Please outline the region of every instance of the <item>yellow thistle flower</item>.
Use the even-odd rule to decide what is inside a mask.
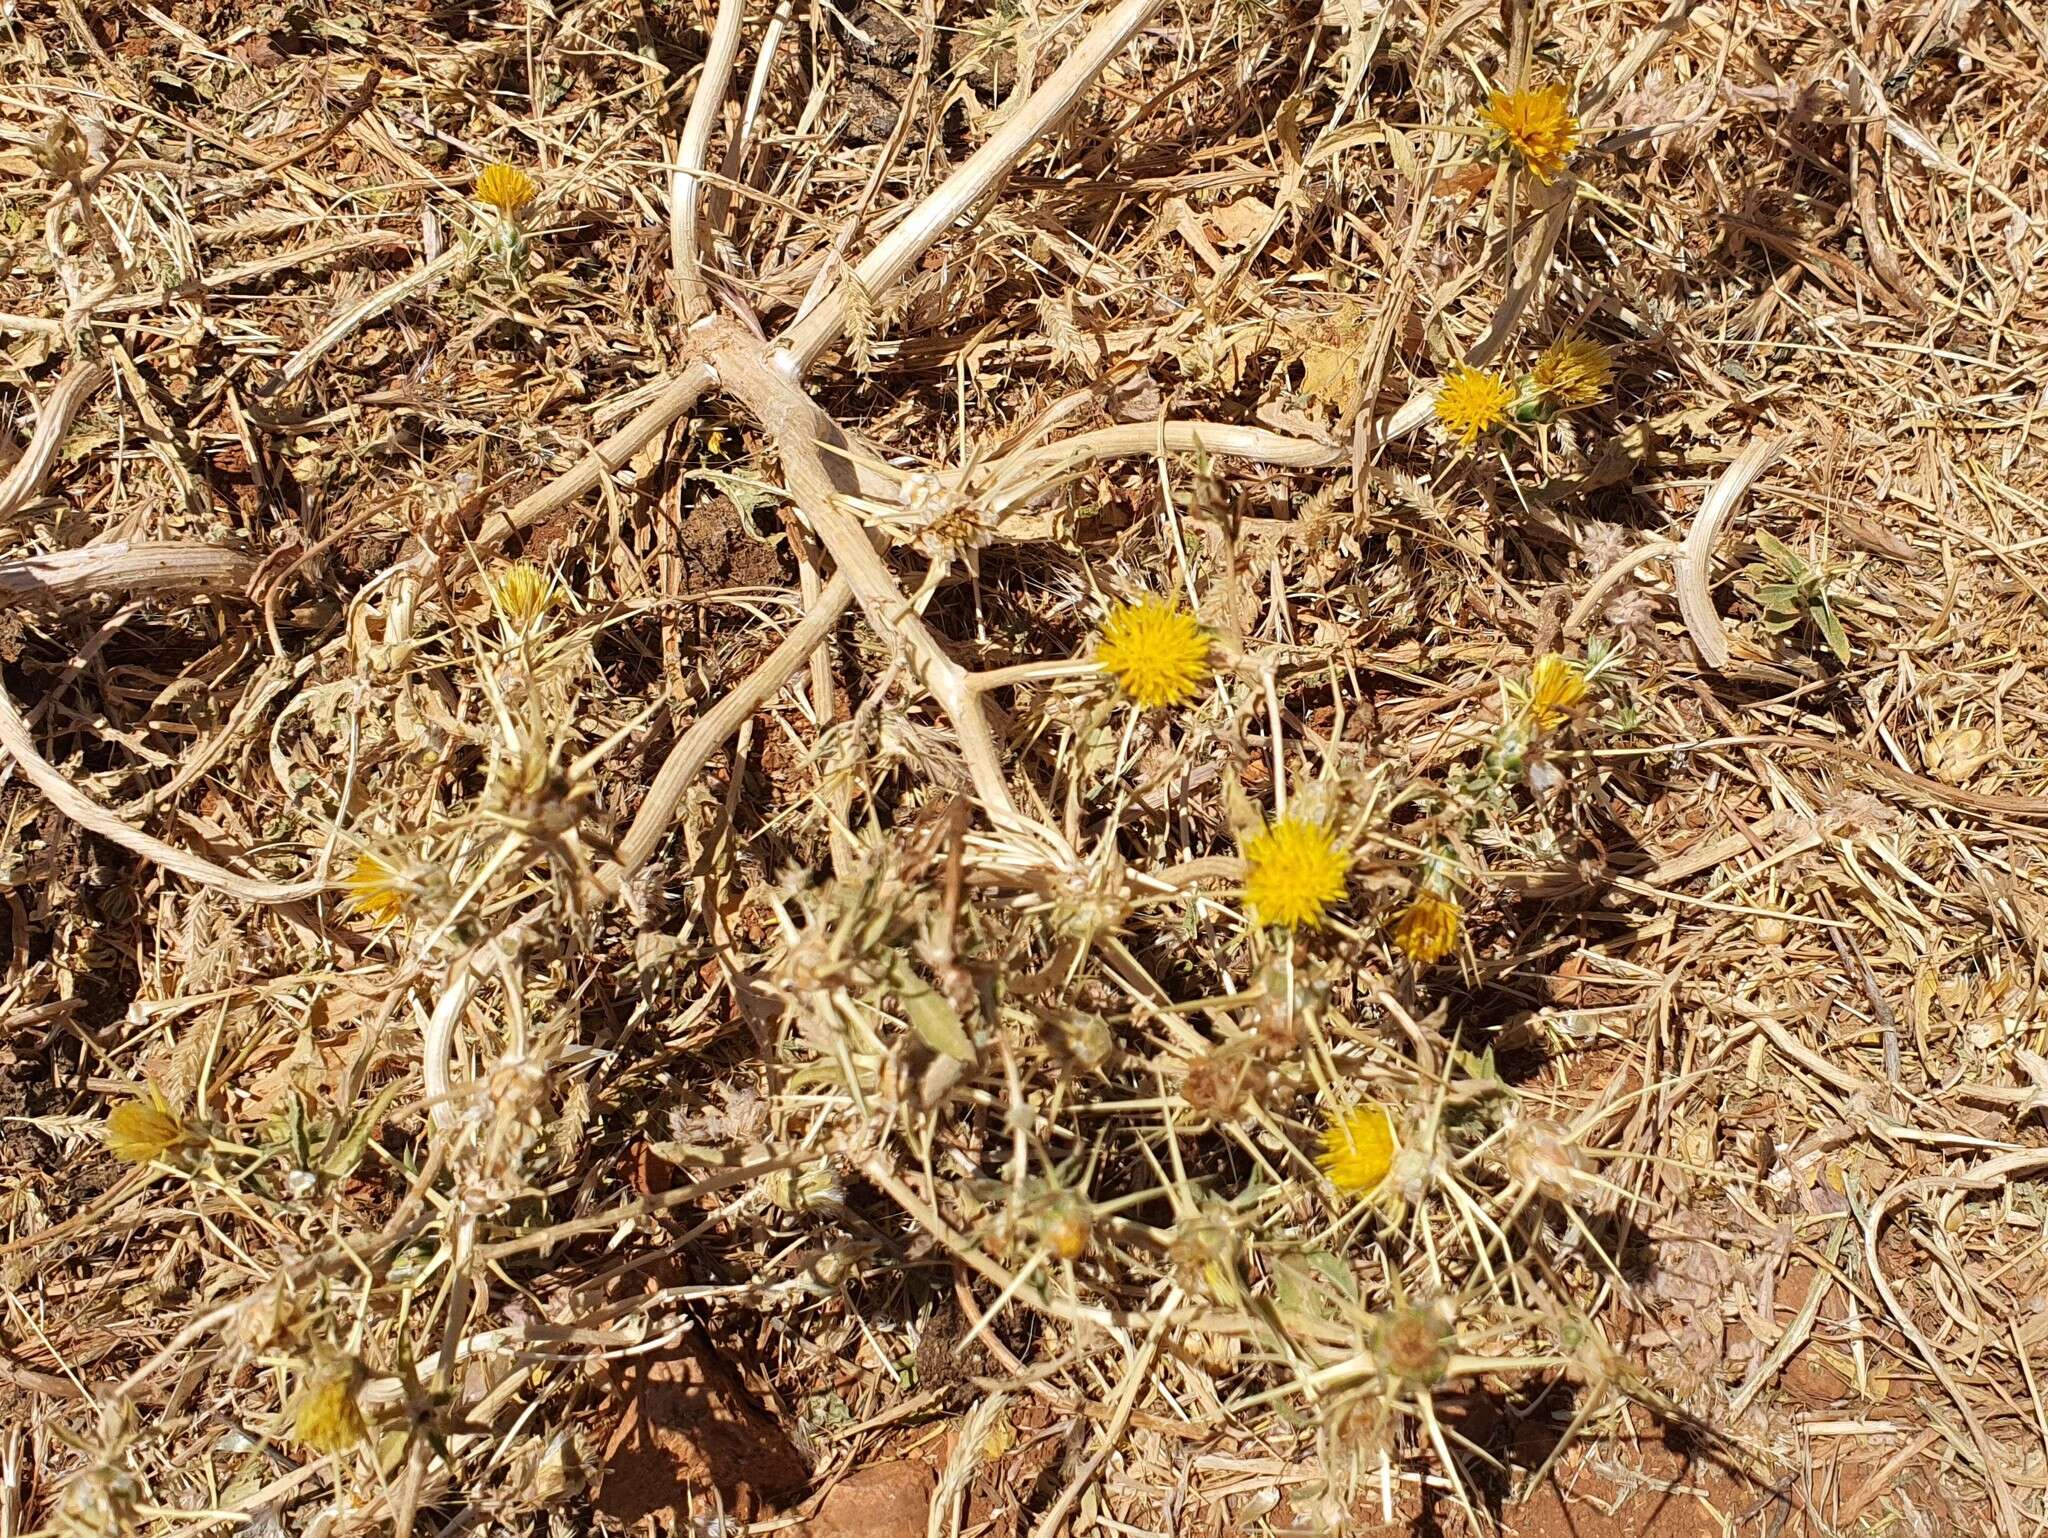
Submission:
[[[1397,1144],[1392,1118],[1385,1106],[1368,1103],[1330,1111],[1322,1137],[1318,1164],[1338,1190],[1349,1195],[1367,1195],[1379,1187],[1390,1170]]]
[[[494,162],[483,169],[476,178],[474,194],[479,201],[494,209],[507,220],[514,219],[538,194],[539,188],[532,178],[519,168],[504,162]]]
[[[1578,121],[1569,109],[1566,88],[1559,84],[1536,90],[1494,91],[1481,115],[1491,129],[1496,150],[1510,151],[1518,163],[1540,182],[1547,184],[1564,171],[1578,140]]]
[[[1350,858],[1324,825],[1295,818],[1285,818],[1268,826],[1246,844],[1243,852],[1248,868],[1244,894],[1256,921],[1291,928],[1320,926],[1329,908],[1344,897]]]
[[[163,1157],[185,1141],[188,1134],[181,1120],[164,1103],[153,1088],[146,1097],[122,1103],[109,1114],[102,1133],[105,1145],[119,1160],[134,1165],[145,1165]]]
[[[1533,668],[1521,700],[1523,715],[1531,727],[1538,732],[1552,731],[1566,721],[1572,712],[1586,697],[1587,685],[1584,675],[1574,664],[1560,654],[1548,653],[1539,659]]]
[[[403,917],[411,895],[411,886],[399,870],[381,857],[367,851],[358,854],[341,884],[347,894],[343,903],[348,910],[369,920],[381,927],[394,923]]]
[[[1210,640],[1193,615],[1169,600],[1146,598],[1136,603],[1117,605],[1106,618],[1096,652],[1096,662],[1114,678],[1121,692],[1142,708],[1176,705],[1190,698],[1210,676]]]
[[[1456,948],[1461,926],[1461,910],[1455,899],[1430,890],[1418,892],[1396,921],[1393,932],[1394,945],[1417,967],[1433,965]]]
[[[1515,388],[1496,372],[1472,368],[1461,364],[1450,369],[1439,386],[1434,407],[1436,418],[1453,438],[1470,448],[1483,435],[1504,426],[1509,421],[1518,396]]]
[[[294,1438],[318,1455],[343,1453],[367,1440],[368,1428],[356,1396],[362,1372],[359,1364],[348,1358],[315,1367],[294,1406]]]
[[[562,593],[553,577],[530,563],[522,561],[513,564],[501,572],[493,584],[492,597],[495,609],[515,634],[524,635],[530,633],[547,612],[562,600]]]
[[[1545,403],[1556,409],[1590,405],[1603,397],[1613,381],[1613,355],[1602,345],[1582,338],[1566,337],[1554,342],[1540,354],[1530,375],[1536,391]]]

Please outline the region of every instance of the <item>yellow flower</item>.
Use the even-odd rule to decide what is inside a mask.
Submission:
[[[1355,1195],[1369,1194],[1383,1182],[1391,1166],[1396,1146],[1392,1117],[1384,1106],[1368,1103],[1330,1111],[1321,1140],[1321,1152],[1316,1162],[1340,1192]]]
[[[356,857],[350,870],[342,880],[346,908],[380,926],[394,923],[403,916],[411,894],[410,885],[396,867],[373,853],[363,852]]]
[[[548,611],[562,600],[562,594],[553,577],[530,563],[522,561],[511,565],[501,572],[493,584],[492,598],[498,612],[515,634],[527,635]]]
[[[506,219],[514,219],[538,194],[539,188],[532,178],[519,168],[504,162],[494,162],[483,169],[476,179],[474,194],[479,201],[493,208]]]
[[[1396,921],[1393,932],[1394,945],[1417,967],[1433,965],[1456,947],[1461,925],[1461,910],[1455,899],[1430,890],[1418,892]]]
[[[1568,337],[1554,342],[1539,355],[1531,374],[1536,391],[1549,406],[1563,408],[1592,404],[1604,395],[1612,382],[1613,362],[1611,352],[1599,344],[1582,338]]]
[[[1538,732],[1548,732],[1563,724],[1587,695],[1587,685],[1584,676],[1574,664],[1560,654],[1548,653],[1539,659],[1533,668],[1522,699],[1523,714],[1531,727]]]
[[[1323,825],[1294,818],[1285,818],[1266,827],[1243,848],[1248,868],[1244,894],[1257,922],[1291,928],[1320,926],[1328,909],[1344,896],[1350,859]]]
[[[129,1101],[115,1108],[109,1115],[103,1129],[103,1139],[108,1149],[119,1159],[129,1164],[144,1165],[163,1157],[186,1140],[188,1131],[152,1088],[147,1097]]]
[[[356,1395],[361,1372],[360,1365],[347,1358],[316,1368],[301,1391],[294,1409],[294,1436],[317,1455],[343,1453],[365,1441],[369,1432]]]
[[[1440,383],[1435,400],[1435,416],[1450,435],[1468,447],[1476,443],[1480,436],[1508,423],[1518,392],[1499,374],[1462,365],[1453,367]]]
[[[1566,87],[1554,85],[1537,90],[1494,91],[1481,117],[1491,128],[1496,149],[1510,151],[1519,164],[1539,181],[1547,184],[1566,169],[1566,164],[1577,143],[1578,121],[1568,108]]]
[[[1106,618],[1096,652],[1096,662],[1112,676],[1123,693],[1143,709],[1172,705],[1188,700],[1210,676],[1210,639],[1193,616],[1171,601],[1148,598],[1133,604],[1117,605]]]

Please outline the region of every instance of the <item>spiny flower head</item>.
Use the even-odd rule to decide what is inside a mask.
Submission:
[[[1244,895],[1257,922],[1289,928],[1319,927],[1330,907],[1344,897],[1350,858],[1323,824],[1289,816],[1267,826],[1243,847],[1248,869]]]
[[[507,220],[514,219],[538,195],[539,189],[534,180],[522,170],[506,162],[492,162],[477,175],[474,194],[479,201],[494,209]]]
[[[1434,408],[1436,418],[1450,435],[1469,448],[1482,436],[1503,426],[1509,421],[1518,395],[1514,387],[1498,373],[1460,364],[1450,369],[1438,387]]]
[[[1592,404],[1603,397],[1613,381],[1613,357],[1607,348],[1585,338],[1567,337],[1552,343],[1538,357],[1531,374],[1532,385],[1543,403],[1553,408],[1567,408]]]
[[[1425,888],[1418,892],[1396,921],[1393,931],[1394,945],[1417,967],[1433,965],[1456,948],[1461,926],[1461,911],[1456,899]]]
[[[1547,653],[1537,661],[1521,694],[1521,711],[1531,728],[1539,732],[1548,732],[1563,724],[1587,695],[1586,679],[1578,667],[1559,653]]]
[[[554,578],[529,562],[520,561],[507,567],[498,576],[491,587],[494,607],[515,635],[528,635],[549,610],[561,602],[562,593]]]
[[[119,1160],[134,1165],[146,1165],[162,1157],[186,1141],[188,1130],[152,1088],[147,1096],[123,1103],[109,1114],[102,1133],[105,1145]]]
[[[1318,1164],[1338,1190],[1349,1195],[1366,1195],[1379,1187],[1391,1167],[1396,1146],[1392,1117],[1384,1106],[1368,1103],[1330,1111],[1322,1137]]]
[[[396,867],[379,855],[366,851],[357,855],[349,871],[342,879],[346,908],[380,926],[392,924],[404,916],[411,894],[410,884]]]
[[[294,1436],[316,1455],[343,1453],[365,1441],[369,1431],[356,1396],[362,1372],[360,1364],[346,1357],[315,1366],[294,1406]]]
[[[1456,1339],[1445,1307],[1427,1304],[1398,1306],[1374,1318],[1371,1354],[1384,1373],[1397,1383],[1410,1388],[1428,1388],[1441,1381],[1449,1365]]]
[[[1553,85],[1534,90],[1493,91],[1481,116],[1491,129],[1496,151],[1505,150],[1538,181],[1547,184],[1564,171],[1578,140],[1578,121],[1569,108],[1565,86]]]
[[[1096,662],[1115,679],[1120,691],[1143,709],[1179,704],[1190,698],[1207,679],[1211,671],[1209,638],[1193,615],[1168,599],[1146,598],[1135,603],[1118,605],[1107,616],[1096,651]]]

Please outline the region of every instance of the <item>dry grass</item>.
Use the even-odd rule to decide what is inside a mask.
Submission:
[[[931,1535],[1528,1530],[1531,1490],[1558,1490],[1582,1533],[1689,1531],[1705,1489],[1732,1532],[2031,1534],[2048,1520],[2043,1344],[2045,666],[2048,34],[2027,6],[1390,6],[788,8],[119,9],[32,3],[0,20],[0,320],[14,433],[0,435],[0,855],[11,922],[0,1099],[0,1534],[623,1530],[605,1470],[638,1366],[704,1339],[738,1369],[760,1453],[679,1470],[694,1532],[777,1528],[852,1467],[919,1456],[940,1472]],[[1126,697],[1093,648],[1116,605],[1176,600],[1208,634]],[[1568,166],[1559,123],[1488,104],[1493,91],[1557,84],[1580,119]],[[535,198],[470,196],[493,160],[531,176]]]

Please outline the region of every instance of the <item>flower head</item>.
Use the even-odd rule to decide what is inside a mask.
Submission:
[[[522,561],[503,569],[492,585],[492,599],[497,612],[516,635],[528,635],[545,614],[562,600],[561,590],[553,577],[530,563]]]
[[[1521,706],[1524,717],[1534,730],[1548,733],[1563,723],[1588,694],[1584,674],[1569,660],[1557,653],[1547,653],[1538,660],[1522,693]]]
[[[1602,398],[1611,384],[1613,376],[1613,355],[1602,345],[1579,337],[1565,337],[1553,343],[1540,354],[1530,375],[1535,389],[1544,404],[1554,409],[1588,405]]]
[[[1439,1305],[1410,1305],[1396,1307],[1374,1318],[1372,1352],[1376,1362],[1388,1377],[1409,1388],[1427,1388],[1441,1381],[1449,1365],[1455,1343],[1455,1335],[1445,1309]]]
[[[142,1165],[154,1162],[183,1143],[188,1135],[185,1127],[152,1088],[147,1097],[124,1102],[109,1114],[102,1133],[105,1145],[117,1158],[129,1164]]]
[[[1136,603],[1119,605],[1106,618],[1096,652],[1096,662],[1114,678],[1121,691],[1141,708],[1175,705],[1189,699],[1207,679],[1211,670],[1209,639],[1193,615],[1169,600],[1146,598]]]
[[[1460,364],[1450,369],[1439,386],[1434,407],[1436,418],[1453,438],[1469,447],[1482,436],[1508,423],[1517,397],[1516,389],[1497,373]]]
[[[492,162],[477,175],[474,194],[479,201],[494,209],[505,219],[514,219],[538,194],[539,188],[532,178],[519,168],[504,162]]]
[[[1369,1194],[1384,1181],[1392,1163],[1396,1145],[1392,1117],[1384,1106],[1370,1103],[1330,1111],[1321,1139],[1321,1150],[1317,1162],[1339,1191],[1355,1195]]]
[[[1244,846],[1244,855],[1248,868],[1244,894],[1257,922],[1291,928],[1320,926],[1328,909],[1344,896],[1350,859],[1327,828],[1318,823],[1289,817],[1270,824]]]
[[[1577,143],[1579,123],[1568,107],[1566,87],[1554,84],[1540,90],[1493,91],[1481,116],[1491,129],[1496,149],[1508,151],[1537,181],[1547,184],[1563,172]]]
[[[1417,967],[1433,965],[1456,947],[1461,926],[1461,910],[1455,899],[1432,890],[1425,889],[1418,892],[1396,921],[1393,930],[1394,945]]]
[[[382,927],[403,917],[411,896],[411,886],[397,868],[376,854],[366,851],[357,855],[348,873],[342,879],[347,909]]]
[[[325,1455],[345,1452],[366,1440],[369,1431],[357,1399],[357,1389],[361,1374],[360,1364],[345,1358],[315,1367],[301,1391],[294,1408],[294,1436],[315,1454]]]

